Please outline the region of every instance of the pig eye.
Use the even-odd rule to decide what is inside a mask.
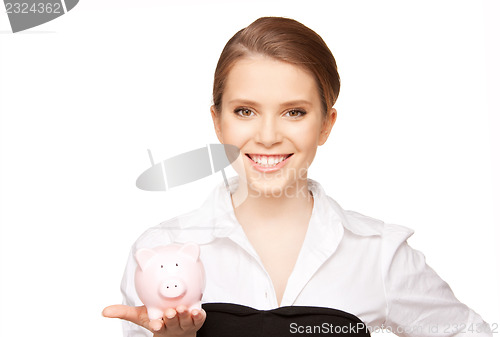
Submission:
[[[178,267],[178,263],[176,263],[176,267]]]
[[[163,265],[161,265],[161,268],[163,268]]]

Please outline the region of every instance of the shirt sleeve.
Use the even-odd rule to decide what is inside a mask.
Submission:
[[[441,279],[433,269],[427,265],[423,254],[409,246],[405,239],[412,233],[399,234],[395,231],[385,238],[385,252],[388,257],[385,267],[385,285],[387,306],[385,327],[397,335],[405,337],[427,336],[438,337],[451,336],[474,337],[491,337],[492,333],[489,327],[478,314],[457,299],[447,283]]]

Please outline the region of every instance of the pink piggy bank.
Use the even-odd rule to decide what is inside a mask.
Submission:
[[[185,305],[189,311],[195,309],[201,309],[201,300],[203,292],[205,288],[205,273],[202,262],[199,258],[200,253],[200,249],[198,245],[194,243],[187,243],[183,245],[177,244],[172,244],[151,249],[139,249],[135,255],[138,265],[135,275],[135,285],[138,296],[147,308],[148,315],[150,320],[162,319],[164,313],[167,308],[175,308],[180,305]]]

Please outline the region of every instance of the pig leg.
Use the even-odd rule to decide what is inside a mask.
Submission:
[[[148,316],[150,320],[161,320],[163,317],[163,311],[155,308],[147,308]]]
[[[201,301],[200,301],[196,303],[194,303],[194,304],[190,306],[188,311],[190,312],[195,309],[200,310],[201,310]]]

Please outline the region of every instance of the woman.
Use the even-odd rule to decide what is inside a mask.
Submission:
[[[133,275],[136,265],[132,255],[139,248],[191,241],[199,242],[207,276],[207,286],[203,298],[204,303],[216,302],[231,303],[262,310],[269,310],[280,307],[321,307],[341,310],[359,317],[369,328],[386,327],[397,334],[407,336],[468,334],[492,336],[481,317],[456,299],[448,286],[426,263],[422,254],[408,246],[406,240],[414,232],[401,226],[390,225],[354,212],[344,210],[326,194],[318,183],[306,177],[318,147],[326,142],[336,119],[337,112],[333,106],[338,96],[340,83],[334,58],[324,41],[313,31],[294,20],[276,17],[263,17],[234,35],[224,48],[215,71],[212,113],[216,134],[221,143],[236,145],[240,150],[240,158],[233,166],[239,175],[230,181],[229,192],[222,186],[217,188],[200,209],[156,226],[144,233],[132,249],[122,285],[126,306],[112,306],[105,309],[104,316],[125,319],[125,336],[149,335],[162,336],[194,336],[211,314],[205,310],[188,312],[185,307],[168,309],[162,320],[150,322],[134,290]]]

